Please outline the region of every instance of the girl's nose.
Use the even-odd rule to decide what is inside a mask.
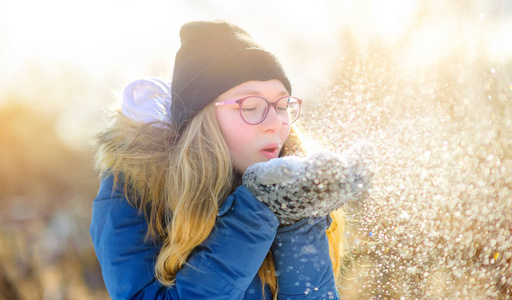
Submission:
[[[275,108],[274,107],[270,107],[267,115],[265,119],[261,124],[263,126],[264,130],[279,130],[284,125],[281,120]]]

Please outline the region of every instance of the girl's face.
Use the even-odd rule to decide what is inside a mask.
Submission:
[[[259,162],[263,162],[277,157],[280,152],[282,147],[290,132],[290,125],[283,124],[280,120],[275,109],[270,107],[267,117],[262,123],[255,125],[250,125],[244,122],[239,113],[239,108],[238,104],[229,104],[216,107],[216,118],[225,141],[229,149],[230,155],[234,169],[243,174],[249,166]],[[215,101],[218,102],[237,100],[247,96],[260,96],[272,103],[282,96],[289,96],[288,92],[282,83],[277,79],[266,81],[249,81],[241,84],[231,89],[219,96]]]

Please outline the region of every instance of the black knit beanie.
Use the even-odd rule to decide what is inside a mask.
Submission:
[[[182,26],[180,33],[181,46],[176,55],[172,83],[172,96],[171,115],[177,127],[181,131],[188,121],[194,117],[197,113],[223,93],[238,85],[251,80],[264,81],[274,79],[280,80],[291,94],[291,85],[282,67],[275,56],[265,50],[253,40],[247,32],[233,24],[221,21],[201,21],[188,23]]]

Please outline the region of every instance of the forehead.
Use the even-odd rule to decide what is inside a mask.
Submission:
[[[222,100],[226,98],[239,97],[253,95],[272,98],[273,97],[285,96],[289,95],[289,94],[284,85],[278,80],[272,79],[274,80],[262,81],[248,81],[238,85],[219,96]]]

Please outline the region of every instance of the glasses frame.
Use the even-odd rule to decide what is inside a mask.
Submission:
[[[241,119],[246,123],[250,125],[257,125],[262,123],[267,117],[271,107],[275,109],[278,116],[281,122],[288,125],[294,123],[298,119],[301,110],[302,100],[298,98],[290,96],[285,96],[278,98],[275,102],[271,102],[264,98],[259,96],[248,96],[237,100],[233,100],[221,102],[216,102],[214,106],[219,106],[233,104],[238,104],[239,112]],[[262,118],[259,122],[255,123],[251,123],[245,120],[242,113],[242,103],[249,98],[259,98],[263,100],[267,103],[267,108]],[[281,119],[277,110],[277,103],[281,100],[286,98],[287,99],[291,98],[297,100],[299,106],[297,116],[293,120],[286,122]]]

